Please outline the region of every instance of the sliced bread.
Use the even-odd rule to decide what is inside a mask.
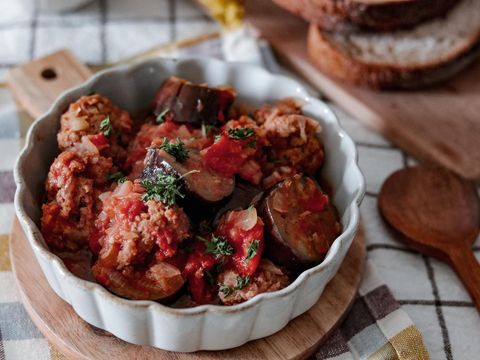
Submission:
[[[348,82],[379,89],[416,88],[425,86],[448,79],[474,60],[480,53],[480,0],[463,0],[444,17],[420,25],[410,30],[380,33],[367,32],[347,34],[331,33],[323,31],[316,25],[310,25],[308,37],[308,51],[312,62],[323,72]]]
[[[322,30],[350,32],[360,29],[369,30],[394,30],[412,26],[445,14],[459,0],[273,0],[274,2],[288,10],[303,17],[308,21],[317,24]]]

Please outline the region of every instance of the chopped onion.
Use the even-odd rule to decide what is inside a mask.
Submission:
[[[99,154],[98,149],[91,141],[88,137],[89,136],[82,136],[81,143],[84,149],[88,152]]]
[[[299,125],[300,135],[301,139],[305,142],[307,141],[306,126],[307,119],[306,121],[303,117],[302,120],[304,121],[299,121]]]
[[[111,194],[111,193],[109,190],[108,192],[104,192],[99,195],[99,197],[100,201],[104,202]]]
[[[83,130],[88,129],[89,125],[89,123],[82,117],[80,118],[72,118],[69,123],[70,127],[71,130],[75,131],[79,131]]]
[[[125,196],[132,192],[133,188],[133,183],[130,181],[126,181],[121,184],[115,189],[115,194],[118,198],[119,197]]]
[[[256,208],[252,206],[245,210],[240,211],[237,216],[237,223],[240,228],[246,231],[250,230],[251,229],[256,225],[257,221],[257,213]]]

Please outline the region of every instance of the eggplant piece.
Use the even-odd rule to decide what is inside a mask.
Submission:
[[[330,203],[327,196],[322,192],[317,182],[311,178],[301,175],[296,175],[285,180],[272,189],[262,203],[260,210],[261,216],[265,224],[266,239],[265,255],[275,262],[293,270],[299,270],[322,260],[333,242],[341,234],[341,227],[336,210]]]
[[[135,300],[167,300],[174,297],[184,285],[185,281],[182,276],[180,269],[173,265],[166,262],[160,262],[143,271],[134,271],[127,275],[121,271],[104,265],[101,261],[97,261],[92,268],[95,279],[113,293],[124,298]]]
[[[220,207],[215,216],[213,223],[215,227],[218,223],[218,222],[222,215],[229,211],[245,209],[251,206],[257,207],[262,199],[264,191],[260,187],[256,186],[244,181],[240,180],[235,183],[236,184],[235,188],[232,194],[227,203]]]
[[[189,149],[188,157],[185,161],[181,163],[168,153],[160,149],[149,149],[145,161],[145,167],[141,178],[155,182],[159,174],[171,174],[179,177],[184,176],[182,179],[187,197],[192,198],[204,205],[210,205],[216,203],[229,196],[233,191],[235,187],[235,178],[227,178],[209,170],[204,167],[198,150]]]
[[[172,76],[165,81],[155,96],[154,105],[154,115],[157,116],[163,113],[171,120],[181,123],[188,123],[199,126],[203,124],[218,125],[226,122],[230,107],[235,99],[236,94],[232,88],[215,88],[200,84],[195,84],[186,80]]]

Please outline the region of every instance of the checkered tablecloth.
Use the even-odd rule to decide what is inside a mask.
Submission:
[[[480,318],[465,290],[452,271],[441,262],[418,254],[404,247],[399,236],[387,227],[380,217],[377,208],[377,194],[382,183],[391,172],[415,162],[412,158],[380,136],[364,128],[353,118],[334,106],[342,124],[358,145],[361,167],[367,179],[367,193],[361,208],[367,241],[368,265],[357,300],[342,326],[315,355],[319,359],[355,359],[359,358],[388,359],[418,359],[423,353],[420,331],[431,359],[480,359]],[[93,67],[114,62],[163,44],[217,30],[218,26],[189,1],[175,0],[126,0],[94,1],[78,11],[62,15],[41,13],[33,7],[22,7],[23,2],[0,0],[0,83],[10,67],[64,47],[70,48],[80,59]],[[14,185],[12,170],[27,130],[32,120],[17,107],[5,86],[0,86],[0,359],[58,359],[63,358],[43,337],[30,320],[21,304],[15,286],[8,255],[8,234],[14,213],[13,204]],[[175,51],[176,56],[186,53],[223,55],[219,39],[201,43],[189,48]],[[475,252],[480,255],[480,242],[476,242]]]

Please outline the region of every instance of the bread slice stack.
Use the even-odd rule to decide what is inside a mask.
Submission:
[[[407,89],[423,87],[448,79],[460,71],[480,56],[480,0],[274,0],[278,4],[299,15],[311,22],[308,37],[308,52],[313,63],[322,71],[341,80],[357,85],[378,89]]]

